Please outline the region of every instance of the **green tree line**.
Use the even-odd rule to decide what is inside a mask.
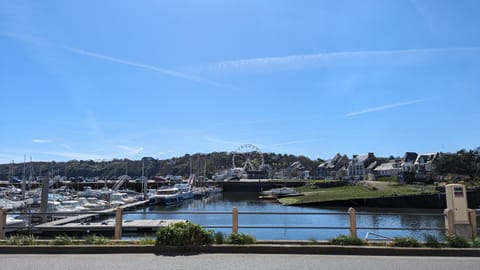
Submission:
[[[85,160],[72,160],[65,162],[40,162],[8,164],[0,164],[0,180],[7,180],[11,175],[21,179],[25,173],[26,177],[33,176],[41,176],[45,177],[57,175],[69,177],[89,177],[112,178],[127,174],[128,175],[134,177],[142,176],[142,166],[144,169],[144,175],[148,177],[157,176],[176,175],[187,177],[192,173],[199,175],[204,175],[209,178],[219,171],[232,168],[232,161],[233,153],[229,152],[215,152],[211,153],[199,153],[191,155],[187,154],[181,157],[176,157],[162,160],[149,157],[145,157],[139,160],[121,159],[105,160],[101,161]],[[311,174],[315,174],[316,169],[322,160],[311,160],[309,157],[284,154],[264,153],[263,155],[265,163],[264,169],[269,171],[269,175],[273,175],[274,172],[288,168],[293,162],[300,161],[305,169],[311,171]]]

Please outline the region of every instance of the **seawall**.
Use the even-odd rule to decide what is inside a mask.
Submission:
[[[325,202],[321,202],[301,204],[307,206],[331,206],[354,207],[368,207],[391,208],[421,208],[444,209],[446,208],[446,200],[445,193],[438,193],[440,194],[426,195],[403,196],[391,197],[385,197],[366,199],[337,200]],[[476,209],[480,208],[480,191],[467,192],[468,207],[472,209]]]

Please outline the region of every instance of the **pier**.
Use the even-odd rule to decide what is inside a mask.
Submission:
[[[116,216],[119,208],[122,211],[142,207],[148,204],[148,200],[144,200],[121,206],[114,208],[83,214],[71,216],[32,226],[32,230],[40,234],[58,233],[60,231],[74,233],[96,233],[114,234],[117,225],[116,220],[112,218],[100,221],[101,218],[107,216]],[[124,231],[137,232],[153,232],[164,226],[179,222],[185,222],[186,220],[178,219],[150,219],[148,220],[122,220],[121,227]],[[56,215],[68,214],[69,213],[57,213]]]

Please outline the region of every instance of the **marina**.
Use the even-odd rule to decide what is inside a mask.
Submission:
[[[5,234],[19,233],[33,234],[43,238],[60,234],[84,235],[93,234],[114,235],[123,239],[137,238],[154,233],[158,228],[177,222],[193,222],[205,228],[226,234],[236,230],[249,234],[260,240],[326,240],[342,234],[348,234],[352,225],[348,207],[304,206],[288,206],[279,204],[275,199],[290,196],[303,196],[290,186],[275,186],[268,182],[251,180],[226,182],[222,185],[211,183],[207,185],[195,185],[193,181],[146,189],[143,184],[140,192],[130,189],[117,183],[111,187],[94,188],[87,186],[80,191],[76,191],[70,187],[52,188],[48,194],[42,194],[41,190],[31,190],[23,194],[17,189],[9,188],[12,192],[3,194],[2,199],[7,202],[17,202],[18,208],[5,209],[7,217]],[[420,240],[427,234],[441,237],[445,230],[445,221],[442,209],[388,208],[375,208],[357,207],[356,222],[355,226],[361,238],[382,236],[386,238],[403,237],[413,237]],[[237,186],[255,187],[258,191],[224,192],[226,187],[232,183]],[[47,204],[39,198],[48,198]],[[235,225],[231,220],[239,220]]]
[[[124,232],[122,239],[134,239],[153,233],[160,227],[176,222],[188,221],[199,224],[206,228],[227,234],[232,231],[232,209],[238,209],[239,221],[238,227],[240,232],[250,234],[261,240],[307,240],[311,239],[326,240],[341,234],[348,234],[349,217],[346,208],[338,207],[325,208],[286,206],[270,201],[260,200],[257,193],[220,193],[199,199],[186,200],[181,203],[172,205],[151,205],[147,199],[117,207],[122,210],[121,221],[121,227]],[[357,222],[359,237],[377,234],[391,237],[402,236],[410,236],[420,239],[427,233],[437,235],[442,235],[444,230],[444,218],[441,210],[423,209],[365,209],[358,209]],[[109,235],[114,234],[116,222],[114,218],[118,210],[113,208],[99,211],[81,213],[55,213],[55,218],[48,222],[20,228],[18,232],[31,233],[46,237],[60,233],[66,233],[76,235],[82,235],[94,233]],[[9,233],[13,233],[14,226],[9,226]]]

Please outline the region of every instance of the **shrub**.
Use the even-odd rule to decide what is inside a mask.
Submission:
[[[221,232],[216,232],[214,235],[214,239],[216,244],[223,244],[225,240],[225,235]]]
[[[398,247],[420,247],[421,245],[417,240],[411,237],[397,237],[393,239],[392,244],[393,246]]]
[[[352,237],[344,235],[341,235],[329,240],[329,242],[334,245],[340,245],[344,246],[347,245],[354,246],[358,246],[367,245],[367,242],[363,240],[356,237]]]
[[[52,240],[48,242],[52,245],[72,245],[73,243],[73,238],[70,237],[66,235],[59,235],[61,236],[57,236]]]
[[[425,235],[425,246],[432,248],[440,248],[442,245],[438,239],[438,238],[432,235]]]
[[[480,248],[480,237],[475,238],[472,242],[472,247],[476,248]]]
[[[6,240],[6,244],[9,245],[35,245],[36,243],[36,238],[32,235],[12,235]]]
[[[467,239],[464,238],[456,235],[446,235],[445,239],[447,243],[448,247],[455,248],[466,248],[470,247],[470,245]]]
[[[235,234],[230,234],[227,238],[226,242],[230,244],[245,245],[249,244],[253,244],[257,241],[256,240],[253,236],[247,234],[241,233],[233,233]]]
[[[90,235],[89,235],[84,238],[86,244],[101,245],[106,244],[110,242],[111,241],[103,236],[98,236],[94,234]]]
[[[186,247],[186,248],[211,244],[213,241],[213,231],[207,231],[199,225],[188,222],[179,222],[163,227],[159,228],[156,234],[156,245],[173,246],[177,246]]]

